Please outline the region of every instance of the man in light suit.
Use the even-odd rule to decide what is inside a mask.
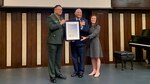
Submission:
[[[61,16],[62,12],[62,8],[61,5],[56,5],[54,8],[54,13],[53,13],[49,16],[48,17],[48,27],[49,31],[48,36],[48,70],[50,78],[50,80],[52,83],[56,83],[56,78],[65,79],[67,78],[61,74],[60,70],[61,66],[62,54],[62,50],[64,38],[64,29],[63,24],[65,24],[66,20],[62,19]]]
[[[84,41],[76,40],[75,41],[71,41],[71,46],[72,60],[73,61],[74,71],[72,75],[71,73],[71,77],[79,76],[77,77],[82,78],[84,73],[84,68],[85,54],[85,49],[86,43]],[[77,10],[76,8],[75,15],[76,17],[71,19],[71,21],[79,21],[80,25],[80,34],[81,38],[83,36],[87,36],[89,34],[89,30],[88,21],[84,18],[82,16],[82,11],[79,7]]]

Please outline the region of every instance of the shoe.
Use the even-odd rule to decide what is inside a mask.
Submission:
[[[93,76],[96,78],[98,78],[100,75],[100,73],[97,73]]]
[[[55,77],[62,79],[66,79],[66,76],[65,76],[61,74]]]
[[[94,71],[93,73],[92,71],[89,75],[91,76],[95,75]]]
[[[54,77],[50,77],[50,81],[53,83],[56,83],[56,79]]]
[[[82,78],[83,77],[83,73],[81,73],[77,75],[79,76],[77,77]]]
[[[74,77],[78,75],[75,71],[72,75],[71,73],[71,77]]]

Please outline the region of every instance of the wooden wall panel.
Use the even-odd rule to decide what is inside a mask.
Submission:
[[[4,0],[0,0],[0,7],[4,5],[3,4]]]
[[[0,59],[0,68],[4,68],[8,67],[6,66],[9,60],[6,59],[7,55],[7,30],[6,26],[7,26],[6,22],[7,18],[6,17],[7,13],[11,13],[11,20],[12,26],[11,24],[12,29],[11,34],[12,47],[11,62],[11,66],[9,67],[21,67],[25,66],[29,67],[42,66],[47,66],[48,57],[47,50],[47,36],[48,32],[47,23],[47,16],[50,14],[48,10],[38,9],[37,8],[35,12],[34,9],[30,10],[31,9],[26,9],[22,12],[26,14],[27,14],[27,18],[26,17],[25,21],[27,20],[27,24],[24,26],[27,26],[27,38],[26,36],[27,47],[26,45],[27,54],[26,58],[23,60],[26,60],[26,64],[25,62],[23,66],[22,63],[22,26],[22,18],[21,14],[22,10],[10,9],[4,10],[0,9]],[[98,17],[98,23],[99,23],[101,27],[100,38],[104,55],[103,59],[101,57],[102,63],[107,63],[111,62],[113,58],[108,58],[113,56],[111,50],[115,51],[118,50],[118,51],[122,49],[126,50],[131,51],[131,47],[128,46],[128,42],[131,38],[131,29],[134,33],[135,30],[135,35],[141,35],[142,30],[142,26],[150,29],[150,23],[149,25],[150,19],[150,14],[149,10],[125,10],[117,9],[113,10],[113,9],[108,10],[103,9],[95,10],[92,9],[91,13],[90,11],[86,12],[85,10],[84,14],[90,14],[90,15],[86,15],[85,19],[86,17],[90,22],[90,17],[92,11],[92,15],[93,14],[96,14]],[[37,9],[39,13],[41,13],[41,58],[37,60],[38,55],[37,55]],[[65,13],[69,13],[69,18],[73,17],[74,13],[72,9],[70,9],[71,11]],[[68,65],[68,64],[65,64],[65,57],[63,52],[63,56],[62,63],[64,65]],[[72,60],[71,55],[70,53],[69,59],[69,65],[70,65],[72,65]],[[122,31],[124,34],[124,42],[120,41],[122,36]],[[113,43],[110,43],[109,39],[112,37],[108,35],[112,35]],[[89,58],[88,60],[84,63],[89,64],[90,60]],[[146,25],[141,23],[146,19]],[[146,15],[146,17],[142,18],[142,14]],[[134,19],[135,22],[131,22],[131,19]],[[36,62],[41,61],[41,65]],[[109,26],[112,30],[113,31],[109,31]],[[123,32],[121,28],[125,28]],[[131,23],[135,23],[135,27],[134,29],[134,24]],[[120,15],[121,13],[121,17],[120,19]],[[130,15],[133,14],[133,16]],[[108,48],[113,48],[111,49]]]
[[[61,65],[65,65],[65,42],[63,45],[62,56]]]
[[[120,51],[120,13],[118,12],[113,12],[112,15],[112,24],[113,38],[113,51]]]
[[[47,42],[48,36],[47,38],[48,34],[48,31],[47,18],[49,14],[50,13],[42,13],[41,18],[42,16],[41,20],[42,24],[41,22],[41,44],[42,42],[41,47],[41,61],[42,65],[41,63],[42,66],[47,66],[48,64],[48,55]]]
[[[35,12],[29,12],[31,13],[27,13],[27,67],[35,67],[37,64],[37,16]]]
[[[6,42],[7,35],[6,37],[7,33],[6,30],[7,32],[6,25],[6,13],[2,11],[0,11],[0,68],[5,68],[6,66],[6,54],[7,56],[6,51],[7,53],[6,47],[7,49],[6,45],[7,41]]]
[[[147,12],[146,15],[146,28],[149,29],[150,29],[150,12]]]
[[[12,26],[11,35],[12,33],[11,38],[11,42],[12,40],[11,45],[12,45],[11,50],[12,50],[11,53],[11,59],[12,59],[11,63],[12,65],[10,66],[15,67],[21,67],[22,65],[22,14],[19,12],[14,12],[16,13],[12,13],[12,22],[11,20],[12,24],[11,23]]]
[[[102,63],[109,63],[109,55],[108,51],[109,53],[109,48],[108,35],[108,12],[106,11],[98,11],[97,15],[98,19],[98,23],[101,27],[100,34],[100,40],[102,48],[103,54],[104,55],[103,58],[101,58]]]
[[[125,12],[124,15],[124,50],[129,51],[131,51],[131,46],[130,48],[128,43],[130,39],[131,41],[131,13],[129,12]]]
[[[135,13],[135,35],[141,35],[142,31],[142,13]]]

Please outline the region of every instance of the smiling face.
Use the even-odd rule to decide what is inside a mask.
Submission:
[[[77,18],[81,18],[82,16],[82,10],[80,9],[76,9],[75,14],[75,15]]]
[[[92,17],[91,15],[91,23],[94,24],[96,23],[97,18],[94,14]]]
[[[63,11],[61,6],[57,6],[54,10],[54,13],[59,16],[62,14],[62,10]]]

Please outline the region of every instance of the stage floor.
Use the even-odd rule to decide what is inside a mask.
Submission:
[[[70,75],[73,71],[73,67],[71,66],[63,66],[62,69],[62,73],[67,76],[67,80],[57,79],[57,83],[54,84],[150,84],[150,66],[148,66],[142,63],[134,63],[134,70],[131,70],[130,68],[130,64],[127,63],[127,69],[126,69],[123,71],[121,71],[121,65],[118,65],[118,68],[116,69],[114,64],[102,64],[101,69],[101,74],[99,78],[95,78],[87,74],[90,73],[91,69],[91,65],[86,65],[85,68],[85,73],[83,78],[73,77],[70,76]],[[8,69],[0,69],[0,84],[53,84],[49,81],[48,70],[47,72],[47,67],[39,67],[35,68],[26,68]]]

